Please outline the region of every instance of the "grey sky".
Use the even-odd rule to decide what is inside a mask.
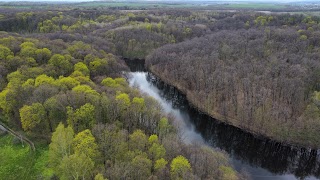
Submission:
[[[302,2],[306,1],[311,2],[309,1],[315,2],[319,2],[320,0],[319,1],[315,0],[204,0],[205,1],[209,1],[213,2],[217,1],[222,2],[220,1],[229,2],[249,2],[247,1],[254,2],[277,2],[281,3],[286,2]],[[99,1],[97,0],[0,0],[0,2],[6,2],[23,1],[57,1],[62,2],[60,1],[67,2],[80,2],[95,1]],[[150,2],[154,1],[161,2],[161,1],[166,2],[170,2],[177,1],[182,2],[183,0],[128,0],[131,1],[146,1]],[[197,1],[199,2],[204,1],[202,0],[184,0],[186,1]],[[116,2],[119,1],[126,1],[124,0],[111,0]]]

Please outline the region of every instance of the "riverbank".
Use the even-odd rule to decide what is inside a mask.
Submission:
[[[258,130],[247,127],[238,120],[235,118],[217,113],[218,112],[211,111],[207,108],[205,106],[203,102],[199,102],[197,96],[191,92],[181,86],[179,82],[176,82],[166,77],[162,74],[156,71],[154,67],[152,65],[151,67],[147,67],[148,70],[157,77],[167,84],[172,86],[179,90],[181,93],[185,95],[188,101],[193,107],[197,109],[201,112],[211,117],[229,125],[231,125],[251,134],[257,138],[262,139],[268,139],[272,141],[276,141],[279,142],[285,146],[302,147],[310,149],[319,149],[319,145],[311,145],[307,142],[298,140],[297,141],[293,140],[286,139],[286,140],[280,138],[274,135],[266,133],[261,132]]]
[[[213,118],[207,114],[202,112],[192,104],[188,102],[186,96],[176,88],[163,81],[158,77],[152,73],[138,68],[144,65],[144,61],[131,60],[130,69],[138,70],[131,72],[128,80],[141,91],[151,96],[162,104],[166,112],[170,112],[180,121],[184,121],[178,124],[187,124],[188,129],[182,130],[184,138],[193,139],[198,138],[190,134],[190,130],[200,135],[206,144],[213,148],[221,149],[228,154],[235,169],[239,172],[245,171],[253,177],[263,177],[267,176],[277,180],[300,178],[310,180],[309,177],[313,180],[317,176],[319,164],[317,150],[314,150],[291,146],[287,146],[282,143],[268,139],[262,136],[254,135],[239,128]]]

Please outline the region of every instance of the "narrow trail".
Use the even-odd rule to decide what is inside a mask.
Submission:
[[[34,151],[36,150],[34,143],[30,140],[24,136],[14,131],[5,125],[1,122],[0,123],[0,130],[1,130],[5,131],[9,133],[15,137],[19,139],[20,139],[20,141],[24,142],[28,144],[29,144],[30,148]]]

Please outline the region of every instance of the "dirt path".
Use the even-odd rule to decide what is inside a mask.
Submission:
[[[30,148],[34,151],[35,151],[35,146],[33,142],[24,136],[18,133],[7,127],[7,126],[0,122],[0,130],[4,131],[9,133],[21,141],[26,143],[29,144]]]

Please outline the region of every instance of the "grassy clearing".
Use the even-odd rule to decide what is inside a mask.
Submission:
[[[10,135],[6,135],[1,137],[0,138],[0,163],[1,161],[0,170],[0,175],[1,179],[11,180],[18,179],[24,180],[25,179],[41,179],[52,176],[51,170],[46,167],[47,163],[48,156],[48,152],[47,148],[40,148],[35,152],[31,151],[28,145],[24,144],[16,140]]]

